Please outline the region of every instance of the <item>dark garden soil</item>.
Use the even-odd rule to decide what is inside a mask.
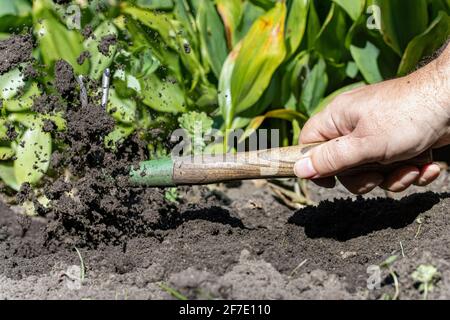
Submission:
[[[450,225],[448,217],[450,177],[447,173],[426,190],[414,189],[397,197],[378,191],[364,198],[353,198],[341,188],[329,191],[310,186],[310,192],[317,205],[294,211],[288,208],[276,197],[267,184],[246,183],[205,187],[181,188],[178,203],[166,201],[165,190],[131,187],[127,182],[129,167],[146,158],[147,151],[135,134],[114,152],[104,146],[104,137],[114,128],[114,121],[99,105],[98,97],[79,98],[80,85],[75,79],[70,65],[59,60],[55,66],[55,92],[42,95],[34,101],[33,110],[42,113],[64,112],[67,123],[67,131],[57,132],[51,122],[44,127],[63,148],[54,152],[49,172],[40,189],[50,201],[49,207],[42,206],[29,185],[23,185],[16,197],[17,204],[34,204],[36,216],[31,218],[22,215],[19,205],[8,206],[0,201],[0,299],[172,299],[171,291],[195,299],[376,299],[394,292],[393,280],[386,270],[381,270],[380,287],[373,290],[367,289],[368,271],[392,255],[400,256],[391,268],[399,278],[400,299],[421,298],[419,288],[410,276],[420,264],[432,264],[439,270],[440,279],[428,298],[450,298]],[[9,54],[4,48],[19,45],[23,53],[32,50],[30,40],[26,36],[13,38],[9,44],[0,43],[0,55]],[[1,73],[32,58],[27,54],[21,54],[0,67]],[[100,84],[86,81],[87,90]]]
[[[400,255],[392,267],[399,276],[400,299],[419,299],[421,295],[410,274],[421,264],[432,264],[439,270],[441,278],[429,297],[433,299],[450,298],[450,226],[448,216],[450,201],[447,192],[449,186],[448,175],[444,176],[430,188],[436,191],[406,195],[400,200],[389,198],[366,198],[350,199],[342,189],[325,193],[311,187],[314,194],[321,199],[339,198],[331,202],[325,199],[316,206],[294,211],[288,209],[277,201],[266,187],[255,187],[250,181],[231,188],[187,188],[182,191],[182,202],[163,217],[150,214],[148,223],[152,232],[135,233],[120,243],[78,247],[86,268],[85,280],[79,286],[80,260],[73,246],[61,243],[48,246],[48,225],[45,218],[26,219],[11,210],[5,205],[0,204],[0,299],[133,299],[138,298],[149,299],[172,298],[169,293],[161,288],[161,283],[190,298],[260,299],[378,299],[384,293],[393,294],[392,279],[382,270],[381,288],[372,291],[367,289],[367,267],[380,264],[393,254]],[[143,212],[158,211],[158,203],[148,202]],[[107,200],[111,193],[105,192],[102,197]],[[71,242],[73,235],[65,233]]]

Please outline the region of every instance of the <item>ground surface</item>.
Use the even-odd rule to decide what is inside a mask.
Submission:
[[[424,193],[404,194],[395,197],[402,200],[387,198],[384,192],[378,191],[366,198],[352,199],[344,190],[324,191],[311,187],[316,201],[323,200],[316,206],[294,211],[281,204],[266,187],[256,187],[250,182],[220,190],[186,189],[181,193],[184,199],[177,208],[177,218],[158,226],[152,234],[137,235],[118,245],[101,244],[96,248],[79,248],[86,270],[84,280],[80,281],[80,260],[72,245],[43,245],[47,235],[44,218],[24,219],[0,203],[0,299],[149,299],[172,298],[171,290],[188,298],[211,299],[217,298],[234,299],[379,299],[384,294],[393,294],[394,288],[387,271],[381,270],[380,289],[367,290],[368,266],[379,264],[394,254],[400,256],[392,267],[399,278],[400,299],[417,299],[422,297],[410,274],[421,264],[433,264],[440,272],[440,281],[428,297],[433,299],[450,298],[450,225],[448,216],[450,201],[447,191],[450,186],[450,176],[444,175]],[[335,198],[334,202],[325,201]]]

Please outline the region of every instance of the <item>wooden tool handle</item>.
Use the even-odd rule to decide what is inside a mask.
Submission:
[[[238,180],[284,178],[295,177],[294,170],[294,164],[299,160],[305,156],[307,152],[319,144],[303,145],[282,148],[277,148],[265,150],[221,155],[205,155],[182,157],[173,159],[173,182],[177,185],[207,184]],[[433,162],[431,150],[430,150],[411,160],[385,165],[375,163],[363,165],[359,167],[350,169],[339,175],[351,175],[366,171],[389,172],[401,166],[407,165],[422,166]]]

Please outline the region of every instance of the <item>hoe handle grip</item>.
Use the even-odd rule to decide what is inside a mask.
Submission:
[[[173,185],[185,185],[206,184],[240,180],[258,179],[285,178],[295,177],[294,170],[294,164],[299,160],[306,157],[307,152],[320,144],[313,144],[309,145],[302,145],[289,147],[222,155],[205,155],[182,157],[173,159]],[[349,169],[338,175],[353,175],[362,172],[372,171],[383,173],[391,172],[397,168],[407,165],[418,166],[422,166],[433,162],[432,152],[430,150],[412,159],[400,162],[389,164],[372,163]]]

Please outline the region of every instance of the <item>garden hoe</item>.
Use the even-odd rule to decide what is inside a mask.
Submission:
[[[170,187],[182,185],[200,185],[240,180],[286,178],[295,178],[294,166],[297,161],[307,156],[308,152],[320,144],[302,145],[247,152],[239,152],[234,154],[202,155],[167,158],[142,162],[138,168],[130,168],[130,181],[132,185],[152,187]],[[385,165],[377,163],[367,164],[346,171],[341,175],[351,175],[366,171],[385,172],[390,172],[397,168],[405,165],[420,166],[432,163],[433,159],[431,150],[411,160]],[[102,86],[102,106],[107,107],[110,78],[110,70],[106,69],[103,75]]]

